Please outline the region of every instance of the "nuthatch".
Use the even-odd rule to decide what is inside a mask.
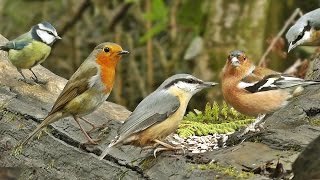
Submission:
[[[41,83],[31,68],[43,62],[49,55],[51,51],[51,47],[57,39],[62,39],[58,35],[56,30],[50,23],[46,22],[42,22],[34,26],[26,33],[21,35],[15,39],[9,42],[4,45],[0,46],[0,50],[7,51],[9,58],[10,62],[17,68],[18,72],[22,75],[23,79],[22,80],[27,83],[32,84],[32,81],[28,81],[20,69],[29,69],[33,73],[34,77],[34,82]]]
[[[99,158],[101,160],[107,155],[111,148],[117,145],[124,144],[122,145],[130,144],[141,147],[161,145],[166,148],[160,148],[155,150],[154,153],[158,150],[168,150],[177,149],[177,148],[161,141],[176,130],[185,113],[189,101],[194,94],[205,88],[211,87],[217,84],[212,82],[205,82],[189,74],[178,74],[172,76],[166,80],[152,93],[142,100],[118,131],[118,135],[112,143],[103,152]]]
[[[320,45],[320,30],[319,32],[320,26],[320,8],[317,9],[307,13],[298,19],[294,25],[290,27],[286,34],[286,38],[289,44],[288,52],[294,48],[300,45],[309,46],[316,46]]]
[[[108,97],[113,87],[114,81],[115,79],[116,67],[122,55],[130,53],[124,50],[117,44],[107,42],[109,43],[103,43],[97,46],[71,77],[57,99],[48,115],[41,123],[20,145],[24,145],[37,133],[44,127],[65,117],[72,116],[79,126],[89,143],[96,144],[96,143],[87,133],[82,127],[79,122],[80,118],[95,128],[95,126],[81,117],[91,113],[103,103]]]

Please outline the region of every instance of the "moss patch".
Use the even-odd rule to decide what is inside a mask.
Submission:
[[[234,132],[240,128],[246,126],[254,121],[254,119],[250,117],[243,115],[232,108],[227,106],[225,102],[220,106],[214,101],[213,105],[207,104],[204,111],[195,110],[195,112],[189,112],[184,118],[180,124],[177,133],[182,137],[186,138],[193,135],[202,136],[217,133],[227,133]]]
[[[220,174],[231,177],[238,179],[247,179],[255,175],[252,173],[247,172],[239,171],[234,167],[230,166],[225,166],[218,163],[209,163],[211,164],[206,164],[196,165],[195,167],[196,169],[205,170],[212,170]]]
[[[320,126],[320,119],[314,119],[316,120],[311,120],[310,123],[315,126]]]

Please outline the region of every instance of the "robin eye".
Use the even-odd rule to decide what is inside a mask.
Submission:
[[[104,50],[106,53],[110,52],[110,48],[109,47],[105,47]]]

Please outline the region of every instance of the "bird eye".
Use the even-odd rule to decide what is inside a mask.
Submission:
[[[110,48],[108,47],[106,47],[103,49],[106,53],[110,52]]]
[[[187,79],[187,81],[186,82],[191,84],[192,83],[195,81],[192,79]]]

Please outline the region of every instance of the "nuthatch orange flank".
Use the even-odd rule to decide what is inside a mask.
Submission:
[[[99,159],[102,160],[114,146],[122,144],[124,145],[129,144],[142,147],[160,145],[166,147],[157,149],[154,152],[158,150],[168,150],[177,149],[177,148],[161,141],[176,130],[180,121],[184,115],[189,101],[194,94],[205,88],[211,87],[217,84],[212,82],[205,82],[189,74],[178,74],[173,76],[172,76],[166,80],[152,93],[142,100],[118,131],[118,135],[112,143],[104,150]]]
[[[46,22],[42,22],[32,27],[29,32],[21,35],[15,39],[9,42],[4,45],[0,46],[0,50],[8,51],[9,60],[17,69],[23,78],[22,80],[27,83],[31,84],[35,83],[26,79],[21,69],[29,69],[34,76],[34,81],[38,83],[41,83],[35,74],[32,70],[32,66],[33,67],[43,62],[49,55],[51,51],[51,47],[57,39],[62,39],[58,35],[56,30],[50,23]]]
[[[294,25],[290,27],[286,34],[286,38],[289,44],[288,52],[292,50],[294,48],[300,45],[309,46],[316,46],[320,45],[320,8],[319,8],[307,13],[298,19]]]
[[[93,51],[77,70],[71,77],[57,99],[48,115],[41,123],[20,145],[24,145],[37,133],[44,127],[65,117],[72,116],[79,126],[89,143],[96,144],[90,137],[82,127],[79,122],[82,117],[92,112],[102,104],[108,97],[113,87],[114,81],[115,79],[116,67],[120,59],[123,54],[127,54],[130,52],[123,50],[118,44],[107,42],[109,43],[103,43],[95,47]],[[84,119],[83,120],[94,127],[94,125]]]

